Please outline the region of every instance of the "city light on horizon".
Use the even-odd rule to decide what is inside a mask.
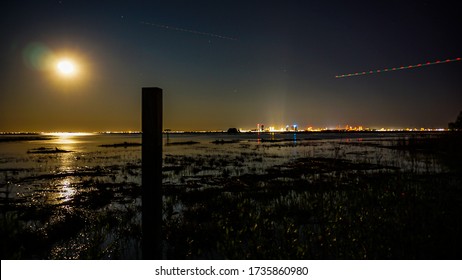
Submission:
[[[283,133],[292,132],[299,133],[340,131],[349,132],[440,132],[449,131],[449,128],[427,127],[429,128],[417,127],[410,128],[408,127],[404,128],[388,127],[352,127],[351,129],[337,126],[317,127],[308,126],[304,128],[300,128],[297,130],[288,130],[284,127],[277,128],[269,126],[268,129],[262,130],[258,130],[254,128],[247,128],[239,127],[238,130],[241,133]],[[33,131],[1,131],[0,134],[14,135],[17,134],[39,134],[64,138],[69,137],[76,137],[93,135],[98,134],[139,134],[143,131],[131,130],[122,131],[116,130],[112,131],[95,131],[81,132],[73,131],[65,132]],[[164,129],[162,133],[170,134],[193,133],[226,133],[228,129],[211,129],[189,130],[180,130]]]

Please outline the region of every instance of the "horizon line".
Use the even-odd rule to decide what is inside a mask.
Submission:
[[[416,132],[423,131],[421,132],[442,131],[449,131],[449,128],[433,127],[417,127],[409,128],[393,127],[385,128],[387,127],[373,128],[351,129],[335,127],[324,127],[324,128],[289,130],[267,130],[259,131],[256,129],[237,129],[241,133],[253,133],[264,132],[273,133],[296,132],[318,132],[335,131],[358,132],[397,132],[401,131]],[[116,131],[0,131],[0,135],[14,135],[41,134],[45,135],[62,134],[72,134],[76,135],[95,134],[142,134],[142,131],[130,130],[125,131],[125,130],[120,131],[114,130]],[[163,134],[173,133],[226,133],[227,130],[218,129],[208,130],[180,130],[164,129]]]

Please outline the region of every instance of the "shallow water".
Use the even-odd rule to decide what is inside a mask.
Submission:
[[[425,157],[421,158],[385,147],[395,139],[409,136],[404,134],[350,133],[276,134],[272,133],[231,135],[224,133],[196,133],[192,134],[174,134],[164,135],[163,157],[164,161],[164,186],[190,185],[217,186],[222,181],[215,181],[216,177],[232,177],[247,174],[265,174],[269,168],[286,164],[299,158],[333,158],[379,165],[386,167],[398,168],[404,171],[438,172],[443,169],[435,159]],[[141,146],[115,147],[101,147],[107,145],[125,143],[141,143],[141,134],[55,134],[41,140],[21,141],[0,141],[0,185],[10,199],[19,198],[18,202],[30,204],[39,203],[48,203],[57,204],[67,202],[80,191],[81,183],[90,180],[96,180],[100,183],[134,184],[141,185]],[[27,152],[39,148],[57,149],[71,152],[65,153],[33,154]],[[189,141],[199,142],[195,144],[180,144]],[[224,144],[213,144],[217,140],[223,140]],[[4,139],[10,136],[0,136]]]
[[[346,215],[343,208],[336,209],[337,202],[346,205],[360,205],[363,201],[356,198],[358,180],[367,185],[374,181],[367,174],[377,174],[377,178],[391,174],[435,175],[445,171],[446,167],[431,154],[421,154],[393,148],[397,142],[416,135],[400,133],[329,133],[241,134],[211,133],[173,134],[163,135],[163,165],[164,219],[167,235],[169,230],[188,231],[189,215],[196,215],[197,211],[210,211],[219,200],[229,204],[230,209],[244,209],[234,215],[274,215],[277,207],[297,217],[307,211],[321,211],[317,214],[309,213],[297,230],[309,230],[311,235],[319,231],[319,218],[326,215]],[[0,135],[0,205],[5,213],[13,211],[28,213],[25,218],[27,227],[47,236],[52,236],[54,228],[67,227],[74,224],[80,225],[74,230],[60,230],[58,236],[69,234],[54,241],[51,237],[49,252],[37,258],[85,258],[84,250],[94,252],[90,239],[102,249],[95,256],[106,258],[140,258],[139,249],[141,178],[141,147],[136,145],[112,145],[124,143],[141,143],[141,134],[58,134],[53,135],[26,136],[22,139],[7,142],[9,135]],[[282,223],[268,223],[257,218],[243,218],[264,225],[268,228],[279,231],[291,219],[288,215]],[[215,209],[216,224],[229,231],[236,225],[227,224],[228,215]],[[324,203],[334,203],[331,210],[325,213],[315,207],[319,202]],[[116,256],[110,244],[120,241],[119,250],[123,250]],[[311,190],[318,187],[326,188],[326,195]],[[344,185],[349,185],[347,190],[329,190]],[[317,249],[312,252],[313,256],[320,254]],[[406,192],[398,189],[391,194]],[[27,153],[38,150],[46,153]],[[419,137],[433,137],[420,133]],[[246,207],[250,207],[249,212],[245,212]],[[174,256],[182,255],[176,251]],[[173,233],[170,238],[176,238]]]

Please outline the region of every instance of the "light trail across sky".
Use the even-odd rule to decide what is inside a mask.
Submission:
[[[153,23],[142,21],[140,21],[140,24],[149,25],[169,30],[173,30],[182,32],[186,32],[196,34],[201,35],[218,38],[221,39],[237,41],[237,39],[231,37],[219,35],[216,34],[199,31],[181,28],[165,25],[164,25]]]
[[[418,64],[405,66],[389,68],[359,72],[347,74],[337,75],[336,74],[335,78],[344,78],[357,76],[387,72],[401,70],[411,69],[438,64],[448,63],[453,62],[461,61],[461,57],[457,57],[452,59],[440,60]]]

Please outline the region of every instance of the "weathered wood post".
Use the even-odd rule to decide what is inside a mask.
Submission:
[[[162,118],[163,114],[162,105],[162,89],[154,87],[152,88],[142,88],[142,259],[162,259],[162,237],[161,233],[162,223]]]

